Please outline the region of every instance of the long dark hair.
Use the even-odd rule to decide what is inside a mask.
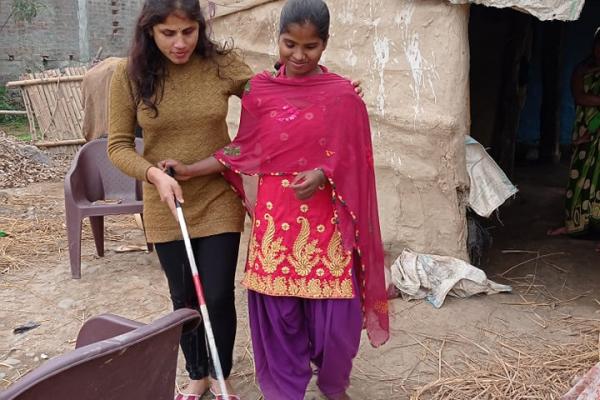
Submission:
[[[137,104],[143,103],[146,107],[154,111],[154,117],[158,115],[157,106],[162,99],[166,74],[166,59],[157,46],[151,33],[154,26],[165,21],[170,14],[176,12],[199,23],[199,38],[194,52],[202,58],[211,59],[218,54],[225,54],[229,52],[210,40],[206,21],[201,10],[198,0],[146,0],[137,21],[133,40],[129,54],[128,71],[129,77],[133,84],[134,98]]]
[[[329,37],[330,17],[329,9],[324,1],[320,0],[288,0],[281,11],[280,18],[280,35],[288,31],[290,25],[295,23],[301,25],[308,23],[313,24],[317,31],[318,36],[326,43]]]
[[[307,23],[313,24],[320,39],[326,44],[329,38],[330,16],[329,9],[324,1],[320,0],[288,0],[282,9],[280,16],[279,34],[287,33],[291,24],[296,24],[303,25]],[[278,60],[274,65],[275,70],[279,70],[282,65]]]

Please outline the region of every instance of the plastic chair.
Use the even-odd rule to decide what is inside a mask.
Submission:
[[[143,206],[140,185],[135,179],[124,174],[113,165],[107,156],[107,138],[101,138],[86,143],[77,153],[65,178],[64,186],[65,212],[71,271],[73,279],[81,279],[81,231],[83,218],[89,217],[97,253],[99,257],[104,257],[104,215],[142,214]],[[143,139],[136,138],[136,149],[140,154],[143,149]],[[152,245],[148,243],[148,250],[152,251]]]
[[[52,358],[33,371],[29,373],[0,393],[0,400],[38,400],[43,399],[104,400],[172,400],[174,395],[179,342],[182,330],[196,329],[200,321],[200,315],[197,311],[189,309],[179,309],[147,325],[109,314],[100,315],[87,321],[80,330],[76,344],[76,349],[69,353]]]

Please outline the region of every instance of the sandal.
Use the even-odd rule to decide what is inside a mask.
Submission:
[[[178,394],[174,397],[174,400],[199,400],[203,397],[206,392],[203,394],[187,394],[183,393],[178,390]]]
[[[214,396],[214,400],[240,400],[240,397],[237,395],[229,394],[226,398],[224,395],[215,393],[211,387],[210,391],[213,396]]]
[[[194,394],[190,394],[178,393],[174,398],[174,400],[199,400],[201,399],[203,395]]]

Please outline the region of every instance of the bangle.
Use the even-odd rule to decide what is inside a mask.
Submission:
[[[326,183],[327,181],[328,180],[326,175],[323,169],[321,168],[316,168],[313,170],[321,172],[323,179],[323,183]]]

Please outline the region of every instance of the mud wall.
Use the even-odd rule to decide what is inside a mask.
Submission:
[[[377,173],[380,214],[384,239],[390,257],[395,257],[406,247],[418,251],[466,258],[466,226],[464,201],[468,183],[465,166],[464,135],[468,133],[469,117],[469,97],[468,6],[450,4],[441,0],[328,0],[332,16],[331,38],[323,62],[334,71],[362,81],[371,118]],[[255,72],[270,67],[277,58],[278,15],[284,1],[264,1],[260,5],[237,12],[230,12],[239,1],[217,7],[213,27],[216,38],[222,40],[231,37]],[[232,103],[229,120],[234,134],[239,113],[239,103]]]

